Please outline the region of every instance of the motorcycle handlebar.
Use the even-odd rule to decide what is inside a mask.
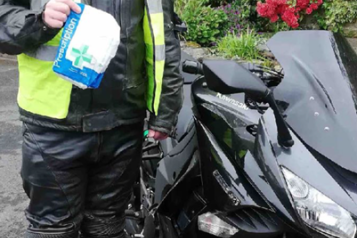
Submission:
[[[203,67],[201,63],[194,61],[187,60],[183,62],[182,68],[183,72],[190,74],[194,74],[196,75],[198,74],[203,75]]]

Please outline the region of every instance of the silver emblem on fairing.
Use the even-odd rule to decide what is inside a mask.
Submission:
[[[248,106],[244,103],[240,102],[229,97],[221,94],[222,93],[217,93],[216,97],[225,101],[229,103],[233,104],[233,105],[245,110],[249,110]]]
[[[240,200],[237,197],[233,192],[231,189],[231,188],[226,182],[219,172],[217,171],[219,170],[215,170],[214,172],[213,170],[213,175],[226,194],[227,194],[231,201],[234,206],[238,206],[240,204]]]

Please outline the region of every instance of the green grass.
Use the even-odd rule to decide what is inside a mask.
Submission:
[[[239,37],[233,34],[229,34],[221,39],[218,43],[218,47],[217,48],[220,53],[227,58],[233,58],[238,57],[241,59],[249,61],[256,60],[261,58],[259,51],[257,48],[257,46],[261,40],[258,34],[251,30],[247,30],[246,32],[242,32]]]
[[[218,53],[228,59],[237,59],[241,60],[248,61],[259,64],[268,68],[274,67],[273,62],[262,55],[258,48],[257,49],[258,44],[262,43],[266,40],[266,36],[262,36],[258,34],[254,31],[249,29],[239,35],[241,36],[237,36],[233,34],[230,34],[224,37],[218,42],[217,49]]]

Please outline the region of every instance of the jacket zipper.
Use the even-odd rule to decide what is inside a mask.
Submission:
[[[118,20],[119,18],[119,24],[121,28],[122,26],[122,14],[123,16],[122,11],[122,0],[119,0],[117,1],[118,5],[118,10],[119,16]]]

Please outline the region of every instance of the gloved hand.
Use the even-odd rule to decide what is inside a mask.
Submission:
[[[157,131],[151,130],[149,130],[149,131],[148,137],[151,138],[152,138],[156,140],[164,140],[168,138],[168,135],[165,133]]]
[[[71,10],[72,10],[77,13],[81,13],[81,9],[76,3],[71,0],[51,0],[46,4],[45,9],[42,15],[43,22],[49,27],[52,28],[62,28],[67,19],[68,15],[69,15]]]

